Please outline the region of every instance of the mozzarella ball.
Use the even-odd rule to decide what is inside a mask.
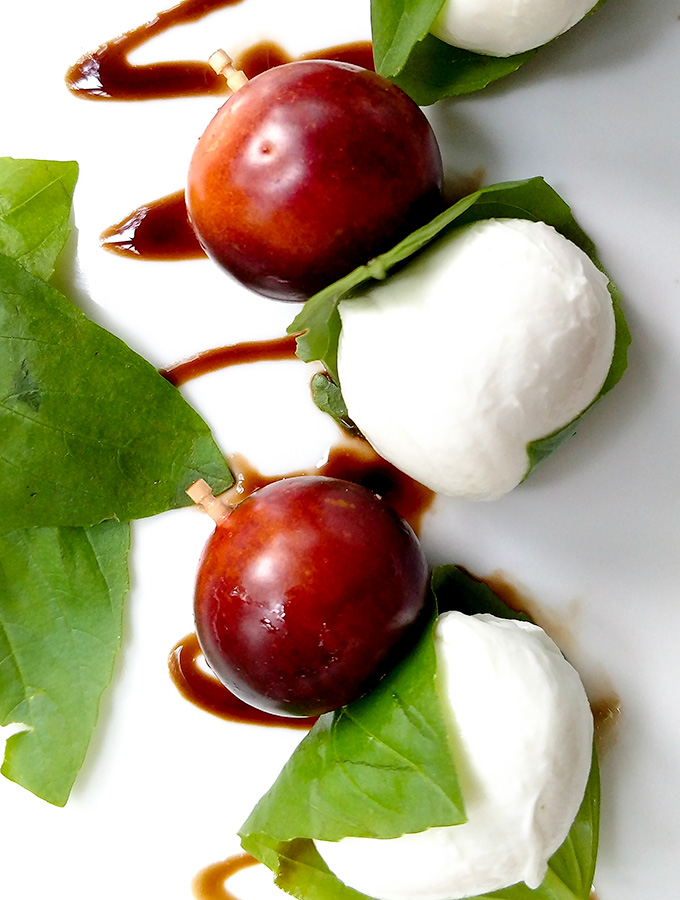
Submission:
[[[500,57],[506,57],[541,46],[569,29],[584,17],[596,4],[591,0],[446,0],[431,28],[431,33],[448,44],[482,54]]]
[[[465,824],[436,828],[387,840],[348,837],[336,843],[317,841],[315,845],[331,870],[347,885],[379,900],[450,900],[484,894],[524,881],[530,889],[538,887],[547,872],[547,861],[566,838],[583,798],[592,760],[593,721],[589,703],[579,676],[545,632],[533,624],[486,615],[467,616],[457,611],[442,614],[435,629],[438,686],[447,720],[451,748],[459,774],[467,818]]]
[[[597,397],[611,366],[615,337],[615,317],[607,279],[584,252],[546,223],[517,219],[487,219],[456,230],[432,244],[384,281],[370,283],[360,294],[339,303],[342,326],[339,343],[338,376],[350,417],[379,454],[416,480],[442,494],[478,500],[498,498],[520,483],[529,470],[528,444],[570,424]]]

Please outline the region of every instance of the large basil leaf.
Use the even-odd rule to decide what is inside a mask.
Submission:
[[[342,822],[336,821],[334,804],[316,794],[312,797],[306,784],[307,776],[300,765],[296,774],[301,776],[300,793],[296,792],[292,769],[283,781],[281,797],[271,797],[278,789],[282,777],[260,803],[241,830],[242,845],[273,871],[277,885],[300,900],[371,900],[363,894],[347,887],[330,871],[316,850],[312,838],[328,839],[329,835],[342,833]],[[539,889],[531,890],[522,883],[474,900],[589,900],[597,853],[599,826],[599,771],[595,750],[591,772],[582,804],[566,840],[550,860],[548,873]],[[486,612],[507,617],[527,617],[510,609],[487,586],[456,566],[442,566],[433,571],[433,591],[443,608],[455,608],[468,613]],[[343,805],[341,819],[363,821],[367,808],[362,798],[355,794],[359,802],[352,815],[352,801],[343,803],[343,798],[335,790],[332,797]],[[311,801],[322,800],[327,821],[320,817],[315,832],[310,826],[310,815],[297,809]],[[305,754],[312,770],[320,765],[305,748],[305,743],[317,744],[320,738],[312,733],[302,743],[283,772],[290,767],[297,753]],[[384,801],[391,807],[389,779],[381,782]],[[423,806],[415,791],[409,798],[408,805]],[[379,719],[369,730],[379,738],[382,725]],[[307,830],[307,836],[298,835],[300,821]],[[431,642],[431,632],[427,631],[422,643]],[[350,828],[344,834],[356,834],[360,829]],[[410,822],[409,831],[419,830]],[[360,765],[362,758],[357,757],[354,764]],[[450,765],[448,754],[444,754],[446,763]],[[422,809],[418,814],[422,823]]]
[[[479,895],[469,900],[590,900],[598,846],[600,793],[599,768],[595,751],[590,775],[582,804],[568,836],[563,844],[550,859],[548,871],[541,885],[533,890],[521,883],[490,894]],[[284,843],[271,842],[261,835],[247,844],[249,851],[276,873],[275,881],[280,888],[301,900],[373,900],[365,895],[346,886],[329,869],[310,839],[302,839]]]
[[[347,835],[382,838],[395,837],[407,830],[421,830],[432,824],[457,824],[465,819],[457,776],[446,738],[446,727],[435,687],[436,662],[431,622],[415,650],[368,695],[358,701],[321,717],[296,750],[270,791],[263,797],[242,829],[243,837],[265,835],[278,841],[315,837],[333,841]]]
[[[68,236],[72,194],[79,169],[75,163],[5,159],[0,164],[0,497],[0,724],[21,723],[27,727],[8,739],[2,773],[53,804],[64,805],[83,760],[97,717],[101,695],[111,678],[116,652],[120,644],[122,602],[128,586],[129,525],[114,520],[143,516],[189,502],[183,488],[201,475],[218,491],[231,483],[231,473],[202,420],[155,370],[117,339],[92,323],[46,282]]]
[[[147,516],[190,502],[184,491],[197,477],[204,477],[219,492],[232,483],[226,462],[212,439],[208,427],[182,397],[155,369],[117,338],[89,320],[60,293],[7,257],[0,256],[0,495],[0,531],[39,525],[92,525],[110,517],[125,520]]]
[[[338,306],[341,301],[350,301],[368,284],[388,278],[390,272],[408,264],[408,260],[433,241],[443,241],[452,230],[475,221],[497,217],[521,218],[546,222],[582,249],[600,270],[605,271],[593,242],[579,226],[568,205],[541,177],[523,181],[502,183],[485,187],[463,198],[430,222],[410,235],[389,251],[354,271],[310,298],[287,330],[291,334],[297,334],[297,354],[305,361],[321,361],[335,383],[341,387],[337,371],[337,355],[341,324]],[[620,379],[627,365],[627,352],[631,338],[621,307],[621,294],[612,279],[608,276],[616,327],[615,346],[612,361],[607,378],[594,403],[607,393]],[[582,415],[555,433],[533,442],[528,446],[529,472],[575,430]],[[338,406],[342,403],[337,396],[334,400]]]
[[[445,98],[469,94],[483,89],[493,82],[512,74],[537,53],[537,49],[530,50],[508,57],[486,56],[452,46],[429,34],[414,46],[403,69],[389,78],[420,106],[427,106]]]
[[[19,160],[0,157],[0,253],[17,260],[32,274],[46,280],[52,275],[55,262],[68,237],[72,198],[78,175],[78,163],[40,160]]]
[[[425,106],[447,97],[458,96],[481,90],[491,83],[512,73],[537,53],[540,47],[508,57],[492,57],[451,46],[428,33],[443,4],[443,0],[371,0],[372,34],[376,71],[398,84],[418,105]],[[599,0],[592,12],[605,1]]]
[[[91,528],[33,528],[0,535],[0,724],[23,723],[27,729],[8,738],[2,774],[55,805],[64,805],[82,763],[96,722],[102,693],[111,679],[115,657],[121,642],[123,598],[128,589],[127,559],[129,548],[129,525],[111,521]]]

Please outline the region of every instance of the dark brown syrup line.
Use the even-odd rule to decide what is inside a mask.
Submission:
[[[108,251],[125,257],[154,261],[168,261],[198,259],[206,256],[190,223],[183,189],[138,207],[122,220],[107,228],[100,234],[100,245]]]
[[[161,374],[175,386],[179,386],[194,378],[231,366],[252,362],[287,360],[296,359],[296,337],[293,335],[269,340],[244,342],[212,349],[169,367],[161,370]]]
[[[315,718],[297,718],[276,716],[257,709],[244,702],[233,694],[213,676],[204,670],[200,663],[202,655],[197,636],[191,633],[178,642],[169,655],[168,664],[171,678],[175,686],[183,697],[201,709],[221,718],[240,723],[293,728],[308,730],[313,725]]]
[[[77,97],[95,100],[147,100],[226,93],[226,84],[223,78],[215,73],[207,61],[160,62],[144,65],[133,65],[128,60],[129,54],[158,35],[176,26],[195,21],[216,10],[239,3],[244,0],[185,0],[158,14],[151,20],[103,44],[95,50],[84,55],[67,71],[65,78],[67,87]]]
[[[159,13],[151,20],[104,43],[94,50],[85,54],[69,68],[65,76],[66,86],[77,97],[94,100],[139,101],[227,93],[226,81],[204,60],[164,61],[138,66],[129,62],[130,53],[163,32],[180,25],[196,21],[214,11],[239,4],[244,0],[184,0],[171,8]],[[294,60],[275,43],[261,42],[248,49],[237,59],[236,63],[250,79],[266,69]],[[296,59],[321,58],[349,62],[373,69],[374,64],[371,44],[368,40],[306,53]]]
[[[414,480],[381,457],[364,438],[343,434],[342,439],[330,449],[327,460],[312,472],[361,484],[377,493],[388,503],[418,532],[422,518],[434,499],[434,492]],[[263,341],[244,342],[213,349],[161,370],[161,374],[176,387],[196,377],[230,366],[263,361],[296,359],[295,350],[296,337],[292,335]],[[236,500],[243,499],[246,493],[287,475],[264,476],[238,455],[229,460],[233,468],[240,465],[240,472],[234,472],[238,485],[230,490],[237,492]],[[310,474],[309,470],[293,474]]]
[[[260,862],[248,853],[240,853],[219,862],[210,865],[201,870],[194,878],[192,884],[192,891],[196,900],[238,900],[237,896],[227,889],[226,882],[235,874]]]
[[[320,59],[347,63],[371,70],[375,69],[372,46],[371,41],[357,41],[306,52],[297,56],[290,55],[279,45],[273,42],[263,41],[252,46],[244,51],[236,58],[235,65],[245,73],[250,80],[266,70],[291,62],[315,59]]]

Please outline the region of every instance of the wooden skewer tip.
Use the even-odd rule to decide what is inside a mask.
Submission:
[[[203,479],[199,479],[190,486],[186,491],[187,495],[192,499],[195,504],[199,507],[218,524],[230,514],[235,507],[219,497],[215,497],[209,485]]]
[[[219,49],[210,56],[208,62],[216,73],[225,77],[229,89],[233,92],[240,90],[248,81],[246,74],[241,70],[236,68],[233,60],[223,49]]]

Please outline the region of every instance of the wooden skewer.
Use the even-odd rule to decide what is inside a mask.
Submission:
[[[223,49],[219,49],[210,56],[208,62],[217,74],[225,77],[228,87],[232,92],[236,92],[245,86],[248,82],[248,78],[242,70],[236,68],[233,60]]]
[[[186,491],[187,495],[206,513],[218,524],[228,516],[236,506],[214,495],[211,488],[203,479],[199,479],[190,486]]]

